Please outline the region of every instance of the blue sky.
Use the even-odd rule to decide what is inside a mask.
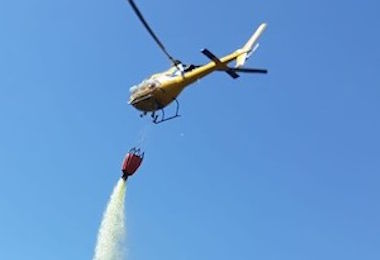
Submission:
[[[125,152],[144,135],[146,158],[141,169],[129,182],[127,194],[128,260],[173,259],[259,259],[263,260],[280,259],[380,259],[379,221],[380,125],[380,49],[378,1],[247,1],[159,1],[135,0],[172,55],[188,63],[208,62],[198,50],[207,47],[220,57],[241,46],[261,22],[268,22],[268,28],[262,38],[260,47],[247,66],[269,68],[269,75],[245,75],[234,81],[223,73],[213,74],[185,90],[180,98],[182,118],[158,126],[138,117],[138,113],[126,103],[129,88],[154,72],[165,70],[169,63],[143,28],[125,1],[75,1],[19,0],[0,3],[0,246],[0,259],[91,259],[101,217],[110,193],[120,175],[120,164]]]

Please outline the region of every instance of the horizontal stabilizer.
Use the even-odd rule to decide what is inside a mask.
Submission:
[[[251,68],[229,68],[232,70],[236,72],[251,73],[256,73],[267,74],[268,72],[268,70],[267,69]]]
[[[222,61],[207,49],[202,49],[201,52],[210,59],[215,62],[215,63],[219,68],[218,70],[224,71],[228,74],[234,79],[238,78],[239,76],[234,70],[230,68],[225,64],[221,62]]]
[[[268,74],[268,70],[267,69],[253,68],[232,68],[228,67],[227,69],[230,71],[236,72],[249,73]],[[220,71],[225,71],[225,69],[217,69]]]
[[[205,48],[206,49],[202,49],[201,52],[206,56],[217,64],[221,64],[221,61],[212,53],[207,49]]]

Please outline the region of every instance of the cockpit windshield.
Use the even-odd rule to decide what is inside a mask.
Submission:
[[[137,84],[136,86],[135,84],[134,86],[132,86],[129,90],[131,94],[135,93],[138,88]]]
[[[152,79],[147,79],[143,81],[140,84],[132,86],[130,89],[130,93],[132,94],[136,92],[138,90],[153,89],[159,86],[160,85],[159,81]]]

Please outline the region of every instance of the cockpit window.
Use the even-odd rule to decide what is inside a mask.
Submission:
[[[130,89],[130,93],[132,94],[136,92],[138,90],[153,89],[159,86],[160,85],[159,81],[152,79],[147,79],[145,80],[139,84],[131,87]]]
[[[129,90],[132,95],[134,92],[137,92],[135,91],[139,88],[137,87],[139,86],[135,85],[133,86],[129,89]]]

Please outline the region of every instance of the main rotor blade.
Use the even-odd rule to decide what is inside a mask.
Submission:
[[[231,68],[232,70],[236,72],[251,73],[258,73],[267,74],[268,72],[268,70],[266,69],[249,68]]]
[[[153,38],[157,44],[158,44],[161,49],[174,65],[176,65],[178,62],[169,54],[164,46],[155,34],[146,21],[136,5],[133,0],[128,0],[128,1],[136,14],[145,27],[149,33]]]

